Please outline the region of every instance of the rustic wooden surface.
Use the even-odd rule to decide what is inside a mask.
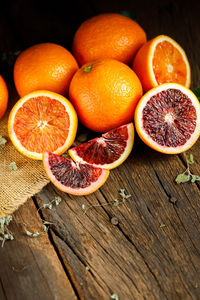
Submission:
[[[145,299],[200,299],[200,183],[186,183],[178,186],[173,179],[186,169],[185,155],[165,155],[157,153],[146,146],[136,137],[134,149],[125,163],[112,171],[109,178],[102,188],[93,194],[86,197],[75,197],[61,193],[51,183],[31,199],[14,214],[10,227],[15,239],[6,243],[0,250],[0,300],[52,299],[109,299],[112,294],[117,294],[120,300]],[[200,22],[199,16],[200,6],[198,1],[153,1],[136,3],[132,1],[96,1],[74,1],[67,7],[60,1],[50,2],[22,1],[8,2],[1,5],[0,22],[1,53],[23,49],[33,44],[48,41],[59,43],[70,50],[74,32],[83,20],[98,13],[125,10],[131,10],[145,30],[149,39],[159,34],[166,34],[177,40],[185,50],[192,66],[192,89],[200,85],[200,40],[199,36]],[[191,171],[200,176],[200,158],[199,153],[200,140],[188,153],[194,154],[195,164],[191,166]],[[132,196],[119,206],[104,205],[119,197],[119,191],[122,187]],[[58,207],[54,205],[52,210],[44,209],[37,210],[45,203],[50,203],[56,196],[60,196],[63,200]],[[1,62],[1,72],[12,87],[12,73],[6,63]],[[36,238],[30,238],[25,234],[25,230],[43,232]],[[49,231],[44,234],[42,224],[43,220],[51,222]],[[95,205],[84,214],[82,203],[87,207]],[[112,216],[119,220],[117,226],[111,223]]]

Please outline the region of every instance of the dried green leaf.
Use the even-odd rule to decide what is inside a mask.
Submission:
[[[41,234],[38,232],[36,232],[34,233],[27,230],[26,231],[26,235],[30,236],[31,237],[37,237]]]
[[[111,295],[110,298],[115,300],[119,300],[119,296],[115,293]]]
[[[44,232],[48,232],[49,227],[44,224],[43,225]]]
[[[43,204],[43,208],[46,209],[50,209],[51,211],[52,207],[52,203],[48,203],[50,204],[47,203],[45,204]]]
[[[127,199],[131,197],[131,194],[127,194],[125,193],[125,189],[120,189],[119,193],[120,195],[123,199]]]
[[[160,228],[162,228],[166,227],[166,226],[163,222],[160,226]]]
[[[81,208],[83,209],[81,210],[85,210],[86,208],[85,204],[82,204]]]
[[[111,204],[115,207],[119,205],[120,203],[121,202],[117,199],[115,199],[113,204]]]
[[[193,164],[194,162],[194,158],[192,154],[190,154],[188,159],[187,160],[188,164]]]
[[[7,141],[6,138],[0,135],[0,146],[4,146],[5,145]]]
[[[85,268],[88,272],[90,270],[90,266],[87,265]]]
[[[9,165],[10,170],[15,171],[18,169],[17,164],[16,166],[16,162],[11,162]]]
[[[193,175],[192,173],[191,178],[191,182],[194,183],[196,181],[200,181],[200,176],[196,175]]]
[[[190,181],[191,176],[187,174],[181,173],[183,174],[179,174],[176,178],[175,180],[177,184],[184,183]]]
[[[58,196],[55,197],[55,202],[56,206],[59,205],[62,200],[62,198]]]

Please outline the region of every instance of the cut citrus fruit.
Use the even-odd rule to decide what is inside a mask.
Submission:
[[[8,129],[9,135],[15,147],[23,154],[33,159],[42,160],[42,153],[45,151],[50,151],[58,154],[62,154],[70,147],[74,140],[76,135],[78,121],[76,113],[71,103],[64,97],[55,93],[47,91],[35,91],[23,97],[15,104],[10,113],[8,123]]]
[[[133,123],[129,123],[129,124],[119,127],[108,132],[103,134],[101,137],[93,139],[76,147],[72,148],[68,151],[69,155],[76,161],[83,163],[87,163],[97,167],[108,169],[112,169],[118,166],[124,162],[130,153],[132,149],[134,140],[134,130]]]
[[[70,194],[77,195],[87,195],[95,191],[104,184],[109,174],[109,170],[104,169],[102,168],[98,168],[88,164],[83,164],[78,162],[76,163],[71,159],[54,154],[47,151],[43,153],[43,159],[44,167],[49,178],[54,185],[60,190]]]
[[[140,137],[147,145],[156,150],[168,154],[175,154],[183,152],[193,146],[200,134],[200,104],[197,98],[192,91],[179,84],[173,83],[166,83],[154,88],[145,94],[138,103],[135,113],[135,125],[137,132]]]
[[[135,57],[133,63],[133,69],[138,76],[142,84],[144,90],[147,91],[154,87],[161,84],[166,83],[172,82],[181,84],[189,88],[191,79],[191,72],[189,63],[186,55],[184,51],[180,45],[170,37],[163,35],[159,35],[146,43],[140,48]]]

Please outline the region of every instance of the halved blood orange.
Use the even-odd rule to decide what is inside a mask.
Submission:
[[[42,160],[42,153],[45,151],[50,151],[54,153],[61,154],[65,152],[70,147],[74,140],[76,135],[78,121],[76,112],[72,105],[65,97],[53,92],[41,90],[33,92],[23,97],[15,104],[10,113],[8,123],[8,130],[10,138],[17,149],[23,154],[33,159]]]
[[[87,163],[97,167],[108,169],[112,169],[122,164],[129,155],[132,149],[134,141],[134,127],[132,122],[128,124],[124,125],[117,128],[109,131],[98,138],[93,139],[76,147],[72,148],[68,151],[69,155],[76,161],[83,163]]]
[[[84,164],[77,162],[76,163],[71,159],[54,154],[47,151],[43,153],[43,159],[44,167],[49,178],[54,185],[59,189],[67,193],[75,195],[87,195],[95,191],[104,184],[109,174],[109,170],[104,169],[102,168],[98,168],[88,164]]]
[[[135,116],[135,124],[136,130],[141,139],[150,147],[160,152],[168,154],[175,154],[183,152],[187,150],[194,145],[200,134],[200,104],[197,98],[192,91],[179,84],[173,83],[166,83],[154,88],[146,93],[141,99],[136,107]]]
[[[191,79],[191,72],[189,63],[185,52],[181,46],[175,41],[171,38],[167,36],[163,35],[159,35],[146,43],[140,48],[135,57],[133,63],[133,69],[138,76],[142,84],[144,90],[147,91],[154,87],[164,83],[172,82],[181,84],[189,88]]]

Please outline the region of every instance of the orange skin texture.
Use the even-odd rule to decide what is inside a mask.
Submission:
[[[30,47],[22,52],[18,57],[15,63],[14,68],[14,82],[18,93],[21,97],[33,91],[38,90],[48,90],[63,95],[67,94],[70,82],[74,74],[78,68],[78,65],[75,59],[71,53],[63,47],[59,45],[51,43],[42,43]]]
[[[0,119],[2,118],[6,111],[8,102],[8,89],[6,83],[0,74]]]
[[[73,44],[73,53],[80,65],[82,65],[91,61],[102,58],[112,58],[120,61],[126,64],[130,64],[132,62],[133,58],[137,51],[146,41],[146,34],[140,25],[134,21],[127,17],[114,13],[109,13],[105,14],[101,14],[88,19],[84,22],[81,25],[76,32],[74,37]]]
[[[69,98],[77,111],[79,119],[85,126],[94,131],[99,132],[105,132],[131,122],[133,119],[134,112],[136,105],[143,93],[141,84],[136,74],[126,65],[114,59],[100,59],[82,66],[75,74],[71,82],[69,90]],[[84,71],[89,68],[88,72]]]
[[[169,44],[171,49],[168,49],[169,53],[168,52],[169,57],[166,59],[170,59],[170,63],[174,66],[174,70],[171,74],[172,77],[170,78],[170,73],[167,73],[167,70],[164,59],[165,59],[165,54],[160,50],[156,47],[155,53],[159,55],[159,57],[154,56],[152,63],[150,57],[150,53],[154,43],[158,39],[163,36],[158,36],[147,42],[139,49],[134,59],[132,64],[132,68],[138,76],[142,84],[144,91],[147,91],[157,86],[157,85],[169,82],[174,82],[182,84],[189,88],[190,84],[190,70],[188,70],[189,81],[188,84],[184,84],[183,79],[187,76],[187,72],[185,64],[180,53],[179,54],[179,49],[174,48],[169,42],[163,42]],[[157,74],[159,82],[154,82],[157,80],[153,80],[150,66],[153,64],[154,71],[161,72],[161,75]],[[180,71],[182,74],[182,78],[175,76],[175,72],[179,73]],[[154,69],[154,63],[156,63],[156,68]],[[180,47],[175,41],[177,47]],[[179,67],[181,62],[181,68]],[[171,55],[170,53],[171,50]],[[187,56],[186,59],[187,61]],[[155,76],[156,78],[156,73]]]
[[[143,87],[144,91],[147,91],[156,86],[153,80],[150,72],[149,63],[149,53],[152,42],[152,40],[150,40],[141,47],[137,53],[134,59],[132,68],[136,73],[138,77],[139,77]]]

